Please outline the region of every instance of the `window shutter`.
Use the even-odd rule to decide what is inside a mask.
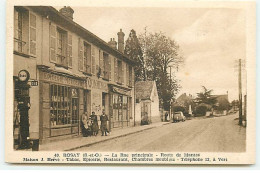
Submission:
[[[83,65],[84,67],[83,60],[83,43],[82,39],[79,38],[78,41],[78,67],[79,71],[83,71]]]
[[[17,32],[18,28],[18,12],[15,8],[14,10],[14,38],[18,39],[18,30]]]
[[[92,75],[95,75],[96,70],[95,69],[95,59],[96,55],[95,57],[96,51],[96,49],[93,45],[92,47],[92,52],[91,50],[92,56]]]
[[[87,73],[91,74],[91,65],[92,67],[91,60],[92,56],[91,55],[91,45],[88,45],[87,48],[87,63],[86,70],[87,68]]]
[[[129,86],[129,66],[126,62],[126,85]]]
[[[49,42],[50,46],[50,61],[52,62],[56,62],[56,40],[57,34],[56,29],[56,25],[55,25],[51,23],[50,24],[49,30],[50,34],[50,44]]]
[[[101,71],[101,75],[99,76],[103,77],[104,75],[104,65],[103,52],[101,49],[99,52],[99,64]]]
[[[125,73],[126,69],[125,71],[126,64],[122,61],[122,72],[121,76],[122,84],[125,84]]]
[[[114,81],[117,82],[118,82],[118,76],[117,74],[118,70],[117,59],[118,58],[114,57]]]
[[[72,37],[71,33],[68,33],[68,42],[67,51],[68,63],[68,67],[71,67],[72,69]]]
[[[35,15],[31,13],[30,13],[29,21],[30,27],[29,32],[30,32],[29,36],[30,38],[29,37],[30,43],[30,54],[34,56],[36,56],[36,15]]]
[[[111,56],[108,55],[107,59],[108,57],[108,70],[109,76],[109,80],[111,80]]]

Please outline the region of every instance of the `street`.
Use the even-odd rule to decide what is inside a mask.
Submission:
[[[235,114],[226,116],[210,118],[197,118],[183,122],[175,123],[171,123],[155,128],[147,130],[141,132],[118,138],[86,147],[81,148],[76,151],[82,151],[119,152],[171,152],[169,151],[175,152],[179,151],[180,152],[192,151],[193,152],[245,152],[246,144],[246,128],[238,126],[237,114]]]

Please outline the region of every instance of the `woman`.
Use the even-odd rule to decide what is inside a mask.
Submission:
[[[92,112],[92,115],[90,117],[93,123],[92,124],[92,128],[93,134],[95,137],[98,133],[98,129],[99,130],[98,126],[97,115],[96,117],[95,112]]]
[[[83,137],[87,137],[88,136],[87,132],[88,126],[87,120],[88,118],[86,114],[83,114],[81,118],[81,125],[82,133]]]

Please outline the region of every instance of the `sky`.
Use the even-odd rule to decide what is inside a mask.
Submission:
[[[213,94],[229,94],[229,102],[238,98],[238,71],[236,67],[238,63],[237,58],[245,59],[246,51],[245,46],[246,42],[245,25],[245,13],[242,9],[220,8],[180,8],[164,7],[160,8],[148,7],[123,7],[72,7],[74,10],[74,21],[107,42],[112,38],[117,39],[117,33],[121,28],[125,34],[125,40],[127,39],[131,29],[133,29],[139,34],[144,32],[145,26],[148,32],[162,32],[169,37],[177,42],[180,47],[180,53],[184,58],[184,62],[175,73],[176,77],[180,80],[181,89],[179,95],[183,93],[191,94],[195,97],[198,92],[202,91],[202,85],[209,89],[213,89]],[[245,71],[243,71],[243,89],[245,94]]]

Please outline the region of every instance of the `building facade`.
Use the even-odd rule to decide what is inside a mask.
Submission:
[[[36,6],[30,7],[18,6],[14,8],[14,69],[13,73],[14,85],[14,128],[22,128],[17,125],[22,118],[21,110],[19,106],[22,97],[27,96],[28,114],[29,127],[24,129],[28,129],[28,137],[31,139],[39,139],[41,143],[66,137],[80,134],[80,120],[83,113],[90,115],[92,111],[99,115],[104,111],[109,117],[109,129],[119,127],[130,126],[134,124],[134,62],[124,55],[124,34],[121,29],[118,33],[118,50],[117,43],[113,38],[108,44],[72,20],[74,11],[71,7],[64,7],[59,11],[52,7],[42,6]],[[20,77],[23,76],[20,72],[24,70],[28,73],[29,79],[26,85],[21,85]]]
[[[137,81],[135,85],[136,94],[135,113],[135,119],[137,124],[142,124],[140,125],[148,124],[153,122],[157,122],[161,121],[159,107],[159,99],[157,90],[156,83],[155,81]]]

